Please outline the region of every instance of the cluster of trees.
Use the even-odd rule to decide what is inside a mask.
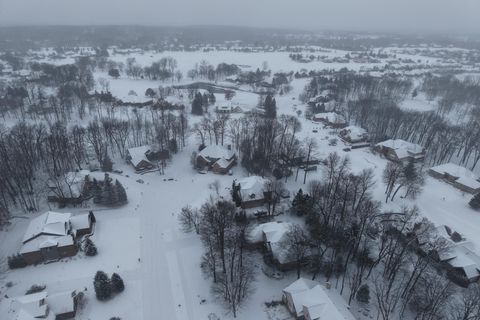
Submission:
[[[192,114],[197,115],[203,115],[203,114],[208,112],[208,107],[211,105],[215,104],[216,100],[215,94],[211,93],[207,94],[206,91],[203,95],[199,92],[196,92],[192,102],[191,110]]]
[[[239,309],[248,296],[252,289],[252,284],[255,278],[254,270],[245,249],[244,236],[247,224],[236,219],[236,206],[233,202],[222,200],[216,200],[212,198],[197,210],[187,207],[183,208],[179,218],[184,230],[196,230],[200,235],[205,251],[202,260],[202,269],[213,281],[212,290],[228,307],[235,317]]]
[[[188,129],[187,117],[182,112],[178,116],[171,112],[166,112],[159,110],[151,110],[151,121],[146,114],[134,113],[135,119],[122,120],[115,118],[94,119],[86,127],[75,125],[68,128],[61,122],[55,122],[48,126],[42,123],[32,123],[20,122],[0,136],[0,172],[3,177],[0,182],[0,214],[7,212],[10,205],[18,206],[27,211],[34,211],[38,209],[38,200],[45,195],[48,180],[60,186],[63,182],[65,173],[85,168],[93,161],[97,161],[107,171],[112,170],[110,156],[117,154],[125,158],[127,145],[137,145],[154,144],[163,149],[175,152],[180,148],[185,146]],[[119,198],[125,198],[122,191]]]
[[[194,68],[188,71],[187,75],[191,80],[202,79],[213,81],[225,79],[227,77],[240,73],[241,69],[237,65],[233,64],[221,63],[215,67],[203,59],[199,64],[196,64]]]
[[[351,173],[348,158],[342,158],[335,154],[330,154],[326,160],[323,177],[321,181],[311,181],[308,194],[299,189],[292,204],[292,210],[298,215],[305,215],[308,232],[297,226],[287,233],[283,246],[294,262],[299,277],[301,270],[309,270],[315,280],[318,273],[323,273],[329,281],[333,278],[341,294],[347,294],[349,305],[354,298],[363,303],[372,300],[377,309],[379,318],[390,320],[414,315],[416,319],[443,319],[447,320],[474,319],[478,316],[478,306],[473,306],[471,298],[479,298],[479,287],[476,283],[465,289],[456,287],[437,269],[436,256],[448,248],[446,241],[437,235],[434,225],[419,215],[417,208],[403,208],[398,212],[381,212],[380,203],[372,199],[374,184],[373,171],[365,170],[358,174]],[[412,168],[400,168],[402,175],[410,175]]]
[[[415,165],[413,161],[410,161],[406,166],[399,162],[388,162],[383,173],[383,181],[386,185],[385,196],[386,194],[386,202],[393,201],[398,192],[402,189],[406,190],[402,198],[410,197],[415,198],[419,194],[424,183],[424,177],[422,172]]]
[[[263,105],[265,112],[265,117],[273,119],[276,118],[277,114],[276,105],[276,101],[269,93],[265,98]]]
[[[104,271],[97,271],[97,272],[94,278],[94,288],[97,299],[101,301],[105,301],[110,299],[114,295],[124,291],[125,287],[123,280],[117,273],[113,273],[111,279]]]
[[[85,242],[83,246],[83,250],[87,256],[96,256],[98,252],[96,247],[92,240],[90,238],[86,238]]]
[[[97,204],[101,204],[107,206],[117,206],[125,204],[128,202],[127,195],[125,189],[121,183],[117,179],[113,184],[113,179],[109,177],[106,173],[103,181],[99,181],[96,179],[91,180],[86,179],[84,188],[87,194],[93,195],[93,202]]]

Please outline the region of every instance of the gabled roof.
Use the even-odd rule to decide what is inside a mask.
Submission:
[[[208,160],[209,159],[221,159],[230,160],[234,157],[235,153],[222,146],[218,145],[209,145],[200,151],[198,155]]]
[[[461,166],[451,163],[447,163],[430,168],[430,170],[440,174],[447,174],[451,176],[456,178],[456,182],[469,187],[473,189],[477,189],[480,188],[480,183],[476,174],[469,170]]]
[[[249,201],[253,200],[264,199],[265,184],[270,180],[263,178],[259,176],[250,176],[237,181],[236,185],[240,185],[240,194],[243,201]]]
[[[143,146],[136,147],[130,148],[128,149],[128,153],[130,156],[130,161],[135,168],[137,166],[143,161],[150,163],[146,156],[146,153],[151,150],[151,146],[145,145]]]
[[[57,293],[52,295],[48,295],[46,300],[49,307],[50,311],[56,315],[63,314],[75,311],[74,297],[75,297],[77,291],[67,291],[65,292]]]
[[[337,113],[333,112],[327,112],[325,113],[319,113],[315,114],[314,118],[318,119],[322,119],[330,123],[342,124],[347,123],[346,119],[341,115]]]
[[[413,156],[424,153],[424,149],[422,146],[400,139],[391,139],[376,144],[376,146],[384,147],[392,149],[395,151],[399,159],[401,159],[409,156]]]
[[[283,291],[290,294],[294,305],[297,317],[303,316],[307,311],[311,319],[345,320],[355,319],[346,307],[342,308],[338,305],[338,301],[333,302],[331,298],[327,293],[326,289],[317,282],[308,279],[300,278],[287,287]]]
[[[13,299],[12,306],[13,309],[18,312],[16,319],[19,320],[25,320],[35,318],[39,318],[46,317],[48,311],[47,304],[44,303],[44,299],[47,297],[47,293],[44,291],[36,293],[30,294],[19,297]]]
[[[23,239],[23,244],[30,240],[38,236],[43,234],[47,235],[51,235],[62,236],[67,235],[68,231],[67,223],[69,222],[71,214],[69,213],[61,213],[48,211],[31,220],[28,227]]]

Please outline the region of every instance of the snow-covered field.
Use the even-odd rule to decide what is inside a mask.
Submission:
[[[80,212],[94,210],[97,220],[94,237],[99,253],[96,257],[86,257],[82,252],[72,258],[53,263],[9,271],[4,263],[7,256],[18,251],[26,227],[31,216],[13,217],[12,224],[0,232],[0,253],[2,265],[0,276],[0,319],[9,319],[9,298],[21,295],[33,284],[46,284],[50,293],[69,289],[86,290],[88,301],[86,308],[77,315],[77,320],[102,319],[118,316],[122,319],[168,319],[185,320],[208,319],[209,314],[214,313],[222,319],[233,318],[210,293],[210,279],[205,279],[200,267],[203,247],[197,235],[183,233],[180,229],[177,216],[184,205],[199,206],[214,192],[209,186],[215,179],[221,183],[221,192],[226,198],[233,179],[247,175],[238,164],[233,170],[233,176],[208,174],[200,175],[190,167],[190,156],[199,143],[192,134],[186,149],[173,157],[162,176],[157,172],[139,175],[121,159],[115,159],[115,167],[123,170],[123,175],[115,175],[127,189],[129,204],[116,209],[90,208],[70,208],[61,210],[67,212]],[[398,210],[404,204],[419,206],[420,213],[438,225],[446,224],[461,233],[476,246],[476,250],[480,255],[480,215],[468,207],[469,196],[440,181],[427,177],[423,192],[415,201],[398,198],[392,203],[384,205],[384,209]],[[293,62],[286,52],[264,52],[250,53],[217,51],[199,52],[173,52],[133,54],[139,64],[146,65],[165,56],[177,58],[179,68],[184,74],[203,59],[214,65],[222,62],[239,64],[250,70],[261,68],[264,60],[274,72],[307,69],[344,68],[343,64],[315,62],[305,64]],[[372,153],[368,148],[343,151],[345,147],[340,140],[337,146],[329,146],[329,139],[336,137],[336,132],[305,119],[303,115],[299,118],[302,124],[301,138],[314,137],[319,144],[317,156],[322,158],[333,152],[349,157],[354,173],[371,167],[377,180],[374,195],[383,204],[385,187],[381,181],[382,173],[387,161]],[[239,314],[237,319],[289,319],[289,315],[282,310],[266,309],[264,302],[281,299],[282,289],[295,280],[295,274],[289,274],[282,280],[269,279],[260,272],[262,260],[258,257],[256,290]],[[127,101],[146,101],[145,90],[167,84],[156,81],[129,79],[123,76],[118,79],[109,79],[111,92],[116,96]],[[93,277],[98,269],[110,274],[117,271],[125,280],[126,290],[108,302],[97,302],[93,289]],[[297,99],[309,79],[297,79],[292,82],[293,89],[289,94],[277,97],[278,114],[296,114],[299,109],[304,114],[307,107]],[[238,91],[231,103],[248,110],[256,106],[259,96],[251,92]],[[420,96],[404,101],[402,108],[421,111],[434,110],[436,105]],[[305,186],[300,178],[296,183],[292,176],[286,185],[292,193]],[[402,53],[402,57],[432,62],[434,58],[412,56]],[[308,181],[321,178],[322,169],[308,174]],[[374,65],[350,63],[347,67],[354,70]],[[339,50],[319,54],[333,57],[347,54]],[[124,62],[129,55],[111,55],[112,60]],[[105,73],[96,72],[95,78],[109,78]],[[226,103],[222,94],[217,96],[217,104]],[[136,97],[128,96],[130,89],[137,93]],[[67,58],[54,63],[69,63]],[[354,306],[353,310],[356,315],[360,310]],[[140,178],[144,180],[143,184],[135,181]],[[183,79],[182,83],[189,83],[189,79]],[[337,296],[334,301],[343,301]],[[338,294],[332,290],[333,297]]]

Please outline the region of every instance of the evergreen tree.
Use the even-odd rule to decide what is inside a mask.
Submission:
[[[94,177],[91,190],[93,197],[93,202],[96,204],[98,204],[102,202],[102,190],[97,180]]]
[[[471,199],[469,203],[470,207],[476,210],[480,210],[480,193],[476,193],[472,199]]]
[[[125,288],[123,280],[117,273],[113,273],[111,279],[111,283],[112,291],[116,293],[118,293],[123,292]]]
[[[110,206],[114,204],[115,198],[115,191],[113,186],[110,180],[105,180],[104,183],[103,189],[101,195],[101,204],[108,206]]]
[[[268,118],[276,118],[276,102],[274,98],[273,99],[271,95],[267,95],[264,102],[265,116]]]
[[[104,301],[110,298],[112,294],[112,290],[110,280],[108,276],[105,272],[101,271],[97,271],[97,272],[94,279],[94,287],[97,299],[101,301]]]
[[[210,93],[208,99],[209,99],[209,103],[210,105],[214,105],[216,102],[216,98],[214,94],[215,93]]]
[[[192,102],[192,114],[199,115],[203,115],[203,109],[202,105],[203,103],[203,99],[201,93],[197,92]]]
[[[359,288],[359,289],[356,295],[357,301],[358,301],[362,303],[369,303],[370,299],[370,293],[369,286],[365,284]]]
[[[209,111],[208,110],[209,102],[209,98],[207,94],[205,92],[202,97],[202,105],[204,109],[205,112]]]
[[[113,163],[110,157],[106,151],[102,163],[102,171],[107,172],[111,172],[113,169]]]
[[[308,194],[304,194],[302,189],[300,188],[296,195],[295,196],[292,202],[292,208],[295,213],[299,216],[305,215],[310,213],[312,208],[312,202],[311,198]]]
[[[115,182],[116,193],[117,193],[118,204],[123,204],[127,203],[128,199],[127,198],[127,194],[124,187],[123,186],[117,179]]]
[[[97,249],[95,245],[91,239],[89,238],[87,238],[84,245],[84,251],[87,256],[93,256],[97,255]]]

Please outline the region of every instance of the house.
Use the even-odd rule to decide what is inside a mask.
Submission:
[[[468,193],[475,194],[480,192],[480,181],[478,177],[471,171],[461,166],[451,163],[447,163],[437,166],[433,167],[428,170],[428,174],[433,177],[441,180],[445,182],[450,184],[456,188]]]
[[[331,292],[327,293],[327,290],[317,282],[303,278],[300,278],[291,284],[283,290],[282,298],[288,309],[296,319],[315,320],[353,320],[355,319],[347,308],[345,303],[341,301],[341,297],[335,297],[335,303],[331,297],[335,294]]]
[[[40,318],[46,318],[48,315],[48,306],[46,302],[47,294],[44,290],[41,292],[35,293],[15,298],[12,300],[10,308],[10,313],[14,314],[13,319],[18,320],[32,320]]]
[[[425,156],[425,150],[422,146],[404,140],[398,139],[391,139],[376,144],[373,150],[381,154],[391,161],[422,161]]]
[[[272,197],[272,192],[266,190],[266,185],[269,180],[258,176],[251,176],[238,181],[234,181],[236,196],[239,201],[241,208],[245,209],[257,207],[262,206],[270,202]]]
[[[152,169],[154,165],[147,157],[147,153],[151,150],[151,146],[144,146],[129,148],[127,151],[127,156],[126,158],[131,164],[135,169],[136,171],[140,171]]]
[[[463,241],[461,242],[452,244],[448,251],[446,250],[439,253],[440,261],[447,263],[449,265],[469,283],[479,282],[480,278],[480,257],[473,251],[472,246],[469,242]]]
[[[292,226],[292,224],[287,222],[273,221],[271,222],[259,224],[250,231],[247,236],[247,243],[254,245],[262,245],[266,251],[270,254],[273,259],[273,261],[277,267],[282,270],[287,270],[291,268],[294,261],[289,261],[286,250],[282,244],[282,242],[285,238],[285,236]]]
[[[50,179],[48,183],[49,193],[47,199],[50,202],[57,202],[60,206],[64,206],[68,204],[81,204],[84,200],[88,199],[89,195],[85,191],[85,183],[89,176],[89,170],[81,170],[76,172],[69,172],[62,176],[55,179]]]
[[[236,161],[236,154],[231,150],[230,146],[227,148],[217,145],[210,145],[201,150],[198,154],[196,160],[196,166],[199,168],[207,168],[211,169],[214,173],[225,174],[235,165]]]
[[[145,145],[140,147],[128,148],[127,153],[126,160],[130,162],[136,171],[142,171],[149,170],[155,167],[155,163],[159,161],[164,161],[170,158],[170,154],[168,150],[160,149],[155,146],[151,146]]]
[[[55,320],[59,320],[74,319],[76,314],[79,296],[75,290],[73,291],[67,291],[54,294],[50,295],[47,295],[47,303],[50,311],[48,312],[53,315]]]
[[[345,118],[341,115],[337,113],[333,112],[327,112],[323,113],[318,113],[314,115],[313,120],[313,121],[317,122],[321,122],[325,124],[325,125],[336,129],[340,128],[344,128],[348,126],[348,123]]]
[[[233,112],[233,108],[225,105],[221,105],[223,106],[216,106],[215,112],[219,113],[228,114]]]
[[[48,211],[30,221],[22,241],[22,246],[19,252],[28,264],[36,264],[42,262],[54,261],[62,258],[76,255],[78,249],[77,240],[80,236],[91,233],[95,222],[95,218],[92,212],[84,214],[73,216],[69,213],[61,213]]]
[[[75,291],[70,291],[62,292],[50,295],[45,291],[26,295],[12,299],[9,313],[14,315],[12,319],[17,320],[33,320],[37,319],[58,320],[74,319],[76,314],[78,304],[80,295]]]
[[[341,130],[339,133],[340,138],[347,144],[351,146],[351,148],[357,148],[369,146],[369,141],[368,143],[369,138],[368,134],[366,130],[360,127],[356,126],[348,126]]]

